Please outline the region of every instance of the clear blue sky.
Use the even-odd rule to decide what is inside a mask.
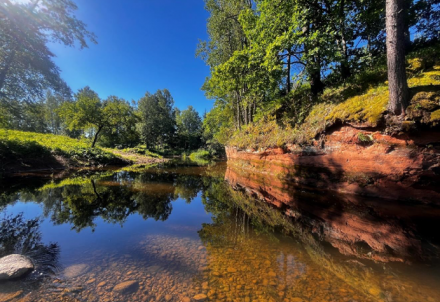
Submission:
[[[74,0],[78,6],[77,17],[88,25],[88,29],[97,35],[98,45],[92,44],[87,49],[71,48],[60,45],[50,45],[56,56],[55,61],[62,71],[62,76],[74,92],[87,85],[97,92],[102,99],[110,95],[116,95],[130,101],[139,99],[148,91],[153,93],[159,89],[167,88],[173,96],[177,108],[184,109],[190,104],[201,113],[211,109],[213,102],[206,99],[201,88],[205,79],[209,74],[209,68],[195,55],[198,39],[207,39],[206,24],[208,14],[204,9],[204,0]]]

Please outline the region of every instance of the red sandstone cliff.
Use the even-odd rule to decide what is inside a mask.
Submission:
[[[260,150],[239,150],[233,147],[226,147],[228,165],[238,167],[242,169],[276,176],[280,178],[316,188],[376,197],[440,204],[440,132],[421,132],[417,134],[405,134],[396,138],[379,132],[360,129],[348,126],[344,126],[329,131],[321,142],[309,147],[304,147],[289,145],[284,148],[275,148]]]

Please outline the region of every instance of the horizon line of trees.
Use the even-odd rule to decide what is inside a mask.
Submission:
[[[125,148],[143,144],[150,149],[170,147],[186,150],[195,150],[202,146],[202,119],[197,111],[190,105],[184,111],[174,106],[174,101],[168,89],[159,90],[153,94],[148,92],[137,102],[133,101],[129,102],[116,96],[110,96],[102,100],[95,91],[86,86],[70,97],[48,91],[45,97],[36,102],[24,103],[17,107],[18,110],[10,111],[8,107],[0,105],[0,128],[64,135],[74,138],[86,137],[90,139],[92,148],[98,143],[102,146]]]
[[[96,43],[96,38],[75,15],[78,6],[71,0],[35,0],[27,2],[0,0],[0,127],[46,132],[63,133],[73,137],[85,136],[92,138],[92,147],[97,143],[109,146],[128,145],[136,141],[143,142],[147,147],[182,146],[189,149],[197,145],[219,150],[234,132],[249,124],[274,116],[281,126],[289,123],[293,126],[301,124],[313,106],[324,101],[321,97],[325,88],[335,88],[356,83],[362,73],[379,67],[387,57],[390,98],[388,112],[394,115],[403,115],[410,99],[405,72],[405,55],[415,44],[411,34],[421,44],[440,40],[440,0],[205,0],[205,8],[210,14],[207,24],[209,39],[198,44],[197,54],[210,67],[211,73],[203,87],[207,97],[215,100],[214,107],[203,120],[191,110],[180,111],[174,108],[174,102],[169,91],[160,90],[154,94],[148,93],[135,105],[115,96],[102,100],[88,87],[79,91],[71,99],[72,91],[61,78],[59,69],[53,61],[54,55],[47,46],[50,41],[73,47],[87,48],[90,43]]]
[[[148,93],[137,102],[129,102],[117,96],[110,96],[103,100],[89,87],[83,88],[73,95],[69,86],[62,80],[59,69],[53,61],[55,55],[48,49],[48,43],[53,42],[72,47],[87,48],[90,43],[97,43],[96,35],[87,30],[86,24],[75,17],[77,6],[73,0],[34,0],[25,2],[6,0],[0,0],[0,86],[0,127],[11,129],[67,135],[74,138],[85,137],[90,138],[92,148],[97,144],[109,147],[129,147],[144,143],[148,148],[165,147],[178,148],[186,150],[194,150],[202,146],[202,119],[192,106],[182,111],[174,107],[174,101],[169,91],[165,89],[152,94]]]

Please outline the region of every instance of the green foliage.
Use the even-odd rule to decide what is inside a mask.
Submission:
[[[152,150],[147,149],[146,145],[138,145],[138,146],[131,148],[126,148],[121,151],[123,151],[125,152],[139,154],[155,158],[163,158],[162,156],[158,154],[151,151]]]
[[[141,121],[139,125],[142,142],[149,148],[154,148],[158,143],[162,146],[165,144],[171,143],[175,133],[175,113],[173,108],[174,102],[170,92],[166,89],[162,90],[159,90],[153,95],[147,92],[145,96],[139,100],[138,105],[139,113]]]
[[[206,7],[210,15],[208,26],[209,41],[201,44],[200,52],[211,69],[211,74],[203,87],[208,97],[216,100],[212,114],[207,115],[204,128],[205,141],[219,144],[227,144],[232,132],[236,131],[230,143],[243,145],[244,136],[239,130],[254,137],[264,145],[279,145],[276,139],[265,139],[266,133],[274,133],[279,137],[284,125],[290,123],[295,132],[285,137],[296,137],[292,141],[306,143],[337,121],[368,124],[374,127],[381,120],[387,105],[387,68],[385,62],[385,14],[383,2],[374,0],[362,1],[336,1],[330,2],[297,0],[275,1],[270,0],[250,1],[244,6],[241,1],[222,1],[206,0]],[[432,35],[438,28],[438,13],[439,5],[437,0],[424,0],[415,2],[407,2],[405,14],[407,30],[415,25],[425,37],[422,41],[436,38]],[[418,47],[418,42],[413,44],[416,51],[409,56],[410,88],[432,84],[427,73],[438,57],[438,47]],[[272,124],[268,130],[254,124],[266,121],[274,116],[279,125]],[[434,19],[430,20],[429,12],[434,13]],[[237,43],[236,38],[241,38],[242,43]],[[423,70],[425,76],[419,76]]]
[[[277,124],[274,117],[269,117],[243,127],[240,131],[235,132],[232,138],[229,140],[228,145],[247,149],[255,149],[267,147],[283,147],[288,142],[293,141],[295,132],[290,125],[282,127]]]
[[[107,134],[107,144],[110,145],[118,143],[123,143],[128,140],[132,140],[136,141],[137,136],[135,130],[137,119],[132,108],[129,103],[124,100],[112,95],[102,102],[97,94],[87,86],[75,94],[75,101],[64,103],[59,110],[59,114],[70,130],[92,130],[93,136],[92,147],[94,147],[100,133],[104,130]]]
[[[48,134],[42,134],[30,132],[26,132],[11,130],[0,129],[0,157],[3,164],[14,162],[22,162],[20,161],[37,158],[49,158],[55,156],[61,156],[72,165],[89,165],[106,164],[119,162],[114,155],[99,148],[90,148],[88,142],[83,140],[78,140],[63,136]]]
[[[440,110],[436,110],[435,112],[432,112],[430,118],[432,123],[433,122],[438,123],[440,120]]]
[[[386,83],[378,83],[378,79],[383,79],[384,67],[378,66],[374,69],[360,74],[356,77],[359,82],[348,83],[337,87],[327,89],[320,98],[319,102],[310,108],[303,123],[297,125],[293,128],[289,125],[278,125],[273,118],[264,119],[245,127],[240,131],[236,131],[227,144],[241,148],[250,148],[254,149],[272,147],[281,147],[290,143],[309,144],[328,128],[338,122],[343,123],[361,124],[373,127],[378,125],[382,120],[387,109],[388,99],[388,88]],[[425,67],[409,78],[408,84],[413,94],[411,104],[407,109],[408,119],[419,120],[425,115],[414,111],[421,110],[431,112],[428,120],[421,120],[421,122],[432,125],[437,121],[438,109],[440,105],[440,70],[439,63],[432,62],[432,55],[438,51],[438,46],[415,52],[408,56],[409,60],[408,74],[412,75],[416,63]],[[416,59],[416,55],[421,56]]]
[[[227,103],[219,100],[217,100],[214,105],[213,109],[207,113],[203,121],[203,139],[207,148],[212,151],[218,154],[222,154],[224,151],[223,147],[231,137],[233,133],[233,122],[232,118],[233,114],[231,109]]]
[[[177,137],[179,141],[179,146],[183,147],[186,150],[194,150],[200,147],[201,143],[202,127],[202,121],[198,113],[192,106],[188,106],[186,110],[181,111],[177,109],[175,114],[177,130]]]
[[[358,138],[359,142],[365,143],[369,143],[373,141],[373,137],[370,135],[366,135],[361,132],[358,133]]]
[[[189,155],[189,158],[193,160],[202,159],[207,160],[212,158],[213,157],[211,153],[207,150],[199,150],[195,152],[194,152]]]
[[[2,42],[0,48],[0,101],[6,102],[13,101],[31,101],[38,97],[41,97],[46,88],[50,88],[63,93],[70,94],[70,90],[60,77],[60,71],[53,61],[54,54],[49,49],[47,45],[50,42],[58,42],[67,46],[74,46],[77,42],[81,48],[87,47],[88,41],[96,42],[94,35],[86,30],[86,25],[75,17],[74,13],[77,7],[72,0],[18,1],[11,1],[7,0],[0,3],[1,15],[0,38]]]

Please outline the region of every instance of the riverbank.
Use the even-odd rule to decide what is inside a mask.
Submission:
[[[245,170],[273,175],[285,180],[316,188],[375,197],[429,203],[439,203],[440,197],[440,130],[440,63],[432,56],[439,51],[435,48],[427,49],[422,55],[412,54],[408,59],[407,73],[411,96],[411,101],[403,118],[390,115],[387,110],[389,96],[387,82],[369,86],[360,81],[358,91],[348,85],[340,89],[327,89],[320,98],[320,102],[312,107],[302,124],[294,128],[280,126],[275,119],[248,125],[235,133],[228,143],[226,150],[229,165]]]
[[[277,178],[320,189],[367,196],[427,203],[437,203],[440,199],[440,190],[437,185],[440,181],[440,153],[437,146],[440,142],[440,133],[427,131],[414,134],[406,134],[400,137],[395,137],[383,134],[378,131],[357,129],[349,126],[341,126],[328,131],[324,138],[325,144],[304,147],[292,144],[282,148],[251,149],[243,150],[232,147],[226,147],[228,165],[252,172],[269,174]],[[360,141],[359,137],[372,137],[370,142]]]
[[[96,147],[91,149],[89,142],[84,140],[73,139],[66,136],[0,129],[0,174],[6,174],[47,170],[60,170],[83,167],[124,166],[135,164],[151,164],[163,162],[163,158],[135,154],[128,151]]]

